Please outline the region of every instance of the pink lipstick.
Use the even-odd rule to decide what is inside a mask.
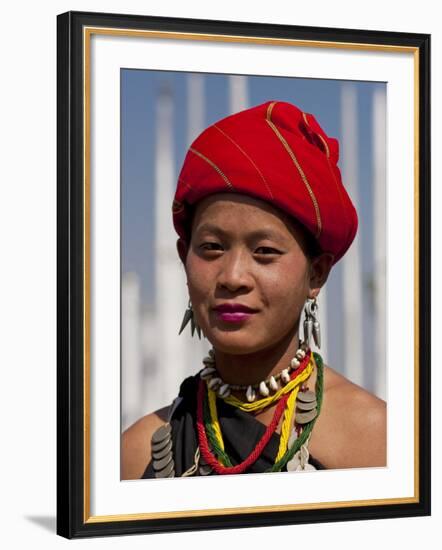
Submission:
[[[225,303],[217,306],[214,309],[216,312],[219,319],[225,322],[236,323],[240,323],[246,320],[252,316],[257,311],[242,304],[234,303]]]
[[[249,314],[241,312],[233,313],[221,312],[217,312],[219,320],[220,319],[226,322],[239,323],[244,321],[253,315],[250,312]]]

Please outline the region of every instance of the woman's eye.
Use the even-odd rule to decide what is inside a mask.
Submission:
[[[221,245],[219,243],[211,242],[205,242],[207,243],[203,243],[200,247],[201,249],[210,251],[213,250],[217,250],[221,249]]]
[[[279,255],[282,253],[280,251],[272,247],[264,246],[256,248],[254,253],[260,256]],[[223,247],[220,243],[214,242],[204,242],[198,247],[203,251],[211,251],[215,252],[222,251]]]
[[[267,254],[265,255],[272,254],[279,254],[281,253],[277,250],[271,247],[262,246],[256,249],[256,253],[261,254]]]

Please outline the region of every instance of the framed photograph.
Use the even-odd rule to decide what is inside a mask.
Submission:
[[[68,538],[430,515],[430,35],[420,34],[77,12],[58,15],[57,74],[57,375],[57,533]]]

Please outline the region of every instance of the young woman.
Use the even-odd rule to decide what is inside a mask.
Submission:
[[[386,403],[323,364],[321,357],[310,348],[320,344],[320,328],[317,315],[319,293],[331,269],[350,247],[357,230],[357,214],[340,178],[337,141],[327,136],[314,118],[288,103],[272,101],[227,117],[206,129],[191,145],[180,174],[172,210],[175,228],[178,234],[177,250],[186,272],[190,305],[183,321],[208,339],[213,347],[198,373],[184,381],[173,404],[140,419],[123,434],[122,479],[221,474],[222,475],[335,468],[386,466]],[[306,313],[302,341],[299,332],[302,310]]]

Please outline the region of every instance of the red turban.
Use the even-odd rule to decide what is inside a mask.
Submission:
[[[344,255],[355,237],[358,223],[357,213],[342,183],[340,171],[337,165],[339,154],[338,140],[327,136],[313,116],[286,102],[270,101],[227,117],[210,126],[197,137],[188,150],[179,177],[172,208],[174,227],[180,236],[186,240],[186,229],[192,205],[208,195],[224,192],[235,192],[252,196],[272,204],[296,218],[316,239],[322,251],[334,254],[334,264]]]

